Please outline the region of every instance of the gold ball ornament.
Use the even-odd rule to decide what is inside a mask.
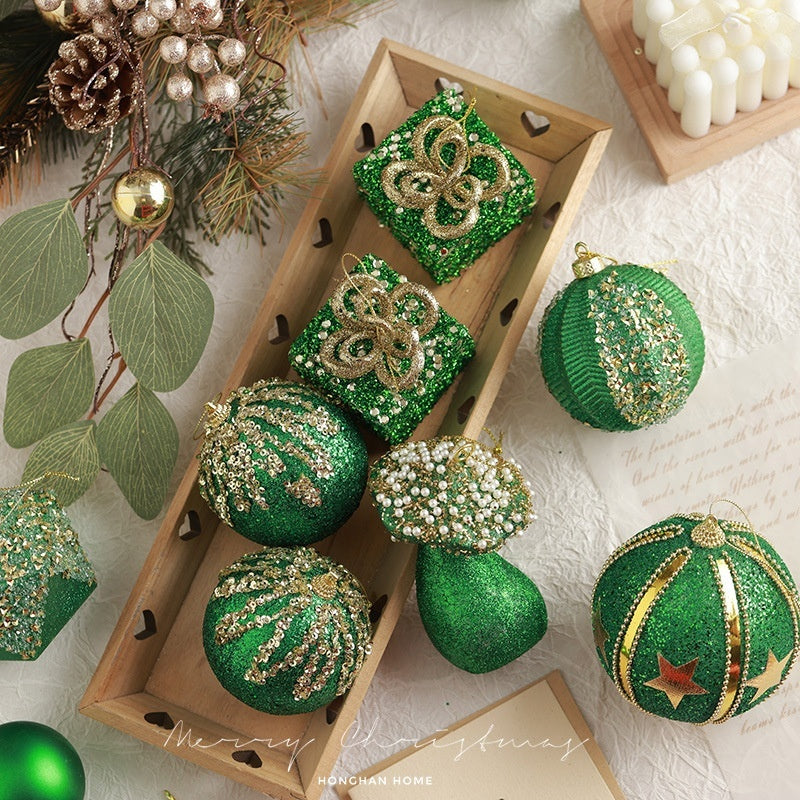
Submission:
[[[165,174],[151,168],[138,168],[119,177],[112,190],[112,206],[118,219],[129,227],[139,229],[155,228],[167,219],[172,211],[174,203],[174,187]]]

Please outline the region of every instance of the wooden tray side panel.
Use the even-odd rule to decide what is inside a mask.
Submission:
[[[665,90],[656,83],[655,69],[644,56],[642,44],[632,29],[632,0],[581,0],[581,9],[617,81],[666,183],[672,183],[797,127],[800,123],[800,89],[790,89],[782,99],[765,101],[753,112],[737,112],[734,122],[725,126],[712,125],[709,134],[699,139],[688,138],[681,130],[679,116],[670,108]]]
[[[420,58],[418,52],[393,42],[390,45],[394,65],[405,92],[408,105],[417,109],[435,94],[435,80],[440,77],[460,83],[468,97],[476,100],[476,108],[481,117],[493,131],[502,131],[503,142],[508,146],[519,148],[550,162],[557,161],[580,144],[597,130],[608,127],[606,123],[496,81],[430,56]],[[532,138],[525,130],[521,117],[527,110],[548,118],[550,125],[549,132]]]

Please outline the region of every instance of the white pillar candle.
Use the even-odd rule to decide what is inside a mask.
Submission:
[[[694,7],[700,3],[700,0],[673,0],[676,11],[678,14],[689,9]]]
[[[800,59],[793,58],[790,63],[789,80],[789,85],[794,88],[800,88]]]
[[[781,7],[781,11],[788,16],[796,21],[800,22],[800,0],[782,0]]]
[[[710,71],[713,86],[712,91],[711,122],[717,125],[726,125],[733,121],[736,113],[737,101],[737,81],[739,74],[739,67],[736,61],[728,57],[722,57],[711,66]]]
[[[754,45],[747,45],[739,54],[737,60],[740,70],[739,78],[737,84],[737,110],[742,111],[753,111],[760,105],[762,97],[762,81],[765,58],[764,51]]]
[[[668,102],[673,111],[680,113],[683,107],[684,99],[684,81],[687,75],[698,68],[700,59],[697,51],[693,46],[685,44],[677,47],[672,54],[672,63],[674,71],[674,76],[668,92]]]
[[[727,18],[723,23],[724,30],[729,52],[734,52],[750,43],[753,37],[753,32],[750,25],[735,18]]]
[[[656,82],[663,88],[668,89],[673,78],[674,72],[672,64],[672,52],[667,46],[662,46],[656,66]]]
[[[645,38],[648,26],[648,20],[646,10],[647,0],[634,0],[633,7],[633,30],[637,37],[641,39]]]
[[[712,80],[709,74],[702,70],[695,70],[686,76],[684,83],[685,100],[681,114],[681,129],[689,136],[693,138],[699,138],[706,135],[710,129],[711,119],[712,93]]]
[[[655,64],[658,59],[662,46],[659,36],[660,28],[674,17],[674,6],[671,0],[647,0],[646,9],[648,24],[645,40],[645,55],[649,62]]]
[[[701,59],[708,62],[714,62],[723,57],[726,52],[726,43],[724,37],[715,32],[709,32],[701,36],[697,44],[698,53]]]
[[[766,100],[777,99],[785,95],[788,88],[790,67],[791,41],[787,35],[780,33],[773,33],[764,44],[765,62],[763,76],[763,95]]]

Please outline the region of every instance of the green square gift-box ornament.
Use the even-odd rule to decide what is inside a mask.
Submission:
[[[800,604],[795,583],[786,565],[773,547],[746,524],[701,514],[678,514],[645,529],[621,545],[607,560],[595,585],[592,602],[592,621],[596,650],[602,665],[625,698],[641,710],[674,720],[698,724],[721,723],[742,714],[769,697],[786,678],[800,650]]]
[[[290,362],[298,374],[324,391],[340,399],[382,438],[394,444],[407,439],[475,353],[475,344],[467,328],[443,310],[431,292],[424,286],[410,282],[374,255],[368,253],[345,278],[328,301],[300,334],[290,348]]]
[[[0,660],[34,660],[40,655],[97,586],[94,572],[64,511],[49,492],[29,486],[0,489]]]
[[[353,166],[353,176],[359,192],[382,224],[389,227],[396,239],[412,252],[437,283],[450,282],[492,246],[522,222],[532,211],[536,201],[535,180],[474,111],[474,101],[468,105],[458,91],[450,87],[426,103],[387,137],[377,148]]]

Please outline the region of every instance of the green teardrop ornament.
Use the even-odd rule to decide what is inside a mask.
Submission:
[[[529,577],[496,553],[470,555],[454,554],[441,549],[419,546],[416,567],[417,599],[422,622],[433,644],[446,659],[459,668],[472,673],[485,673],[502,667],[525,653],[541,639],[547,629],[547,610],[540,591]]]

